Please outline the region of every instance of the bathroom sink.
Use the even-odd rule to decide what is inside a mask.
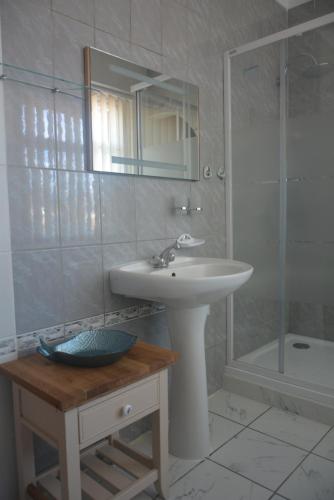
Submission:
[[[195,307],[216,302],[232,293],[248,280],[254,269],[248,264],[234,260],[209,258],[176,257],[175,261],[170,264],[168,268],[162,269],[154,269],[147,261],[138,261],[112,268],[110,272],[111,288],[114,293],[161,302],[176,308]]]
[[[110,271],[111,292],[134,297],[161,302],[165,304],[172,348],[180,353],[180,359],[172,370],[170,428],[170,452],[177,457],[188,459],[202,459],[210,454],[209,427],[204,332],[210,304],[224,298],[242,286],[252,275],[253,267],[245,263],[228,259],[177,257],[169,263],[168,267],[153,268],[151,264],[145,261],[138,261],[114,267]],[[154,258],[153,263],[166,263],[162,256]],[[169,246],[167,252],[173,249]]]

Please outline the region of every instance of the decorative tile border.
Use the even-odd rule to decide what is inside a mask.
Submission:
[[[0,363],[6,362],[17,358],[17,354],[16,339],[15,337],[7,337],[9,338],[0,339]]]
[[[105,318],[105,326],[110,326],[120,324],[129,321],[159,313],[165,310],[165,305],[158,303],[144,303],[139,305],[133,306],[117,311],[106,313]]]
[[[131,320],[136,319],[139,317],[139,306],[134,306],[128,307],[126,308],[121,310],[108,313],[106,313],[105,318],[105,326],[112,326],[114,325],[123,323]]]
[[[19,356],[26,355],[32,351],[34,351],[39,344],[39,337],[42,337],[46,341],[53,341],[58,340],[64,337],[64,325],[58,325],[56,326],[38,330],[21,335],[17,337],[17,343]]]
[[[67,323],[64,326],[64,336],[66,337],[71,336],[81,331],[86,330],[91,330],[105,327],[105,319],[104,315],[101,315],[87,318],[73,322]]]
[[[163,304],[152,302],[143,302],[143,303],[116,311],[59,325],[22,334],[16,337],[12,337],[0,340],[0,363],[8,361],[17,357],[26,355],[34,351],[39,344],[39,336],[48,341],[54,341],[66,338],[80,332],[80,331],[117,325],[130,321],[160,313],[166,309]]]
[[[154,302],[150,303],[141,304],[139,312],[139,317],[148,316],[159,313],[165,311],[166,307],[165,305],[157,302]]]

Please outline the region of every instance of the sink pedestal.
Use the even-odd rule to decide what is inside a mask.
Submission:
[[[167,307],[167,315],[172,348],[180,354],[180,358],[173,368],[172,374],[171,397],[170,444],[170,452],[177,457],[188,459],[200,459],[208,455],[210,451],[208,405],[205,351],[204,329],[206,320],[209,313],[209,305],[192,308],[181,308]]]
[[[209,304],[219,301],[231,294],[246,282],[254,270],[249,264],[232,260],[201,257],[177,257],[168,267],[154,268],[146,261],[138,261],[114,267],[110,270],[110,279],[112,292],[131,297],[157,301],[166,304],[172,348],[180,353],[180,358],[173,369],[173,375],[171,389],[171,419],[170,448],[172,453],[179,457],[190,459],[200,459],[208,455],[210,451],[208,407],[204,333],[205,322],[209,312]]]

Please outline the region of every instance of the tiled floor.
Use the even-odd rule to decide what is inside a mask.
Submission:
[[[225,391],[219,391],[209,399],[210,414],[211,454],[202,461],[189,461],[170,456],[170,500],[327,500],[334,500],[334,429],[329,426],[291,414]],[[150,453],[150,433],[146,433],[134,442],[143,452]],[[141,500],[157,498],[154,492],[151,488],[147,493],[139,497]]]

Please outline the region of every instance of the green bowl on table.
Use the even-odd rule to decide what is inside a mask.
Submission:
[[[40,346],[36,348],[39,353],[48,359],[53,361],[75,366],[88,367],[98,367],[108,365],[117,361],[133,347],[137,340],[137,336],[128,333],[123,331],[105,328],[100,329],[84,331],[73,337],[67,340],[51,344],[47,343],[40,337]]]

